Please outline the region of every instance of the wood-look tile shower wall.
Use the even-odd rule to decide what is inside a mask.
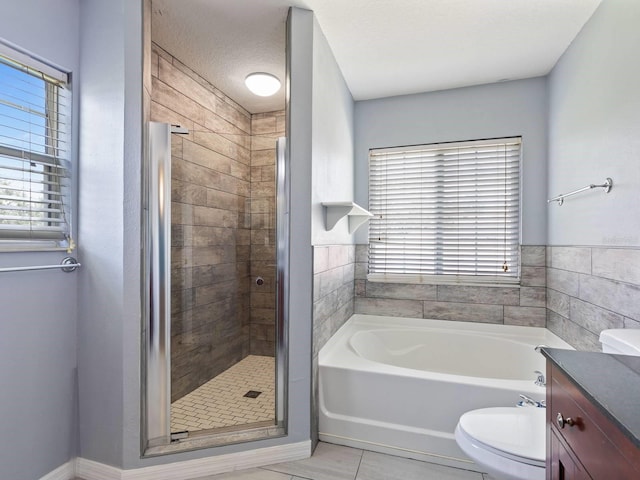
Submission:
[[[268,121],[269,114],[260,114],[252,123],[252,115],[212,85],[154,43],[152,49],[151,120],[181,125],[189,130],[189,135],[172,135],[172,237],[171,246],[172,304],[171,321],[172,401],[195,389],[251,353],[268,354],[263,344],[274,337],[266,338],[275,321],[266,310],[275,311],[273,294],[267,295],[258,290],[253,277],[261,275],[267,280],[273,276],[270,270],[262,272],[259,265],[252,266],[252,258],[259,259],[264,266],[275,264],[275,249],[264,244],[264,234],[273,224],[270,218],[258,218],[253,211],[271,213],[275,220],[274,176],[268,182],[269,170],[275,163],[275,139],[268,145],[266,135],[258,129],[259,136],[252,137],[252,124],[259,126]],[[253,304],[261,306],[259,314],[252,313]],[[271,114],[275,125],[282,112]],[[265,281],[264,290],[271,292],[271,282]],[[275,128],[268,133],[275,137]],[[256,345],[257,352],[252,352],[252,345]],[[257,160],[259,167],[252,166]]]

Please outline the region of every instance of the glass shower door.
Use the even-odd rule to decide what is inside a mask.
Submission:
[[[220,443],[234,442],[249,430],[259,437],[283,433],[285,419],[286,341],[287,206],[284,143],[280,145],[281,159],[276,163],[276,148],[264,149],[256,155],[258,165],[250,164],[251,182],[236,181],[219,169],[225,168],[206,147],[206,140],[196,131],[170,134],[170,125],[150,122],[150,139],[148,225],[148,285],[149,324],[146,333],[146,395],[147,437],[149,446],[162,445],[195,437],[212,436]],[[152,136],[163,138],[154,143]]]

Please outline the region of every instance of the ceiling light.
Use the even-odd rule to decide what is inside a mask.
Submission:
[[[268,73],[260,72],[256,72],[248,75],[245,79],[245,84],[251,92],[259,96],[270,96],[275,94],[280,88],[281,84],[278,78]]]

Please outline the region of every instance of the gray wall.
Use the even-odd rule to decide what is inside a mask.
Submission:
[[[124,239],[124,213],[125,77],[125,50],[124,1],[104,2],[94,0],[81,3],[81,73],[82,77],[80,145],[81,155],[79,238],[80,252],[85,264],[80,273],[79,291],[78,358],[80,413],[80,457],[118,466],[122,463],[124,413],[123,408],[124,335],[123,328],[126,318],[124,299],[125,244]]]
[[[352,236],[348,231],[348,219],[342,219],[330,232],[325,229],[323,202],[354,201],[354,102],[327,41],[317,21],[314,18],[313,41],[313,109],[312,138],[313,157],[312,178],[312,244],[319,245],[353,243]]]
[[[637,57],[640,44],[640,2],[633,0],[604,0],[600,6],[552,71],[549,83],[550,105],[549,120],[549,170],[548,193],[553,196],[593,183],[602,183],[607,176],[613,178],[614,186],[610,194],[604,194],[602,190],[586,192],[567,199],[562,207],[550,205],[548,216],[548,245],[640,246],[640,216],[637,211],[640,200],[640,64]]]
[[[523,80],[443,91],[356,102],[355,111],[355,183],[356,202],[366,208],[368,204],[368,149],[376,148],[439,142],[514,136],[523,136],[522,239],[524,245],[542,245],[546,243],[547,99],[546,77]],[[357,243],[368,243],[366,228],[361,228],[356,235]]]
[[[0,479],[37,479],[75,457],[77,449],[76,432],[77,428],[76,373],[77,273],[68,274],[58,271],[0,273],[0,391],[0,430],[6,434],[0,450]],[[19,2],[4,2],[0,19],[0,38],[26,50],[74,74],[74,116],[77,122],[78,62],[79,1],[75,0],[62,0],[55,2],[44,0],[28,0]],[[66,252],[0,253],[0,267],[51,264],[59,264]],[[77,146],[77,123],[73,125],[74,146]],[[77,147],[72,160],[77,163]],[[27,22],[31,27],[25,28]]]
[[[318,352],[330,337],[349,317],[353,312],[354,265],[355,249],[353,242],[354,235],[348,232],[348,218],[341,219],[330,232],[325,229],[325,214],[322,202],[354,201],[354,102],[329,45],[315,17],[313,21],[312,67],[313,83],[312,106],[312,176],[311,180],[312,196],[311,203],[313,258],[313,313],[311,439],[317,443]]]
[[[310,351],[312,340],[312,273],[311,221],[309,213],[311,209],[311,173],[312,141],[311,137],[313,85],[312,51],[313,47],[313,12],[292,7],[288,20],[287,49],[287,69],[289,77],[287,96],[289,101],[286,118],[290,167],[290,251],[289,348],[288,408],[289,418],[289,441],[301,441],[310,439],[311,369]]]

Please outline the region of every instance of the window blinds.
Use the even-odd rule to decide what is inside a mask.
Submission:
[[[67,87],[66,75],[58,72],[56,76],[43,72],[53,70],[49,67],[38,69],[4,55],[5,47],[0,54],[0,237],[3,241],[44,240],[55,240],[57,245],[61,245],[70,238],[69,211],[70,166],[69,157],[70,114],[70,93]]]
[[[467,281],[516,282],[519,278],[519,207],[521,138],[427,145],[412,147],[371,150],[369,158],[369,208],[372,214],[369,231],[369,274],[386,276],[407,275],[426,277],[433,276],[450,281]]]

